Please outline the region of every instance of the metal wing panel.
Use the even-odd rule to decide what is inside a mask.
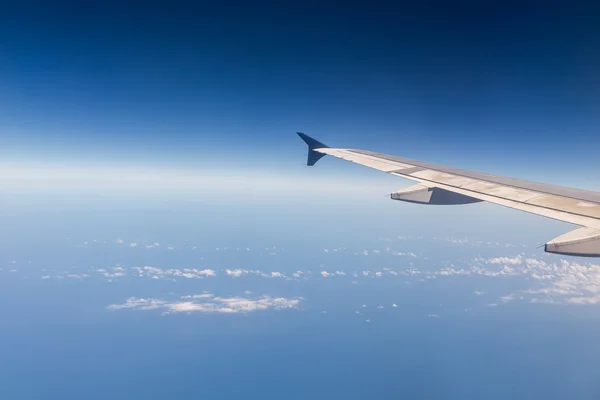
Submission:
[[[395,170],[404,169],[413,167],[413,165],[408,164],[386,159],[384,158],[357,153],[354,151],[345,149],[328,148],[314,149],[320,153],[326,154],[363,165],[389,173]]]
[[[428,169],[445,172],[482,181],[531,190],[537,192],[550,194],[577,199],[594,203],[600,203],[600,193],[548,184],[498,176],[455,168],[429,163],[363,150],[345,150],[360,154],[367,155],[401,163],[408,164]]]
[[[589,192],[576,189],[571,189],[479,173],[463,170],[361,150],[337,149],[328,148],[324,149],[315,149],[315,151],[327,154],[419,182],[429,187],[437,187],[482,200],[508,207],[583,226],[592,227],[600,229],[600,193]]]

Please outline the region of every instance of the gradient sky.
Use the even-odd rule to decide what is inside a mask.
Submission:
[[[306,146],[294,132],[302,131],[333,147],[360,148],[484,172],[600,191],[600,11],[581,1],[475,1],[383,2],[263,1],[241,2],[175,1],[24,1],[5,2],[0,9],[0,313],[3,319],[0,335],[0,398],[142,398],[263,399],[441,398],[530,399],[599,398],[600,270],[596,260],[546,254],[540,245],[575,228],[567,224],[487,203],[453,207],[433,207],[390,201],[388,193],[412,182],[327,156],[310,168],[306,166]],[[215,306],[235,298],[253,307],[248,313],[202,312],[162,315],[171,305],[208,295]],[[301,301],[299,310],[255,308],[265,296]]]
[[[339,4],[316,2],[198,2],[140,3],[100,2],[96,6],[71,1],[67,8],[40,0],[5,5],[0,22],[0,154],[5,163],[135,165],[155,167],[187,167],[208,170],[217,165],[229,171],[256,170],[274,174],[295,171],[304,163],[305,147],[293,133],[301,130],[332,146],[361,148],[494,173],[590,188],[600,179],[600,160],[597,156],[600,139],[600,29],[596,10],[566,2],[430,2],[426,5],[379,4],[366,7],[359,2]],[[333,163],[327,174],[343,170],[361,176],[360,168]]]

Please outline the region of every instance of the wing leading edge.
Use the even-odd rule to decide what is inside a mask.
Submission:
[[[307,144],[309,148],[307,165],[312,166],[324,155],[328,155],[372,168],[417,182],[415,186],[392,193],[390,197],[395,200],[432,205],[448,205],[467,204],[484,201],[562,221],[583,227],[549,241],[545,246],[545,252],[569,255],[593,257],[600,257],[600,193],[496,176],[418,161],[364,150],[332,148],[302,133],[297,133]]]

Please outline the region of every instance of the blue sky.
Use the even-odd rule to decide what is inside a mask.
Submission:
[[[597,11],[589,7],[552,3],[429,2],[428,6],[315,2],[111,2],[64,2],[30,1],[5,5],[0,16],[0,308],[4,318],[0,338],[2,384],[0,398],[203,398],[412,398],[597,398],[600,267],[594,259],[565,258],[543,252],[539,245],[574,228],[567,224],[485,203],[453,207],[429,207],[391,201],[386,195],[410,182],[326,156],[313,168],[306,167],[306,146],[294,133],[301,130],[332,146],[361,148],[496,174],[600,190],[600,95]]]
[[[0,153],[6,161],[26,163],[175,166],[209,169],[216,165],[232,170],[244,168],[274,173],[294,171],[303,161],[305,149],[293,133],[302,130],[333,146],[364,148],[496,173],[585,186],[599,177],[598,145],[600,141],[598,59],[597,44],[600,34],[591,9],[534,3],[487,6],[476,1],[434,6],[403,5],[367,7],[353,1],[342,7],[312,2],[274,5],[266,1],[247,4],[132,3],[127,6],[106,1],[93,6],[74,3],[62,8],[41,1],[9,6],[3,14],[0,32],[3,37],[0,70]]]

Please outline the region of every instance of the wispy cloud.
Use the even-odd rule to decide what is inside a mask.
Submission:
[[[254,298],[242,297],[216,297],[208,292],[203,294],[180,296],[184,301],[170,301],[154,298],[137,298],[133,297],[129,298],[122,304],[114,304],[107,307],[108,309],[115,310],[127,309],[150,310],[162,309],[166,313],[194,312],[207,313],[222,313],[227,314],[244,313],[248,313],[257,311],[291,309],[298,308],[302,298],[289,299],[291,298],[263,296]]]

